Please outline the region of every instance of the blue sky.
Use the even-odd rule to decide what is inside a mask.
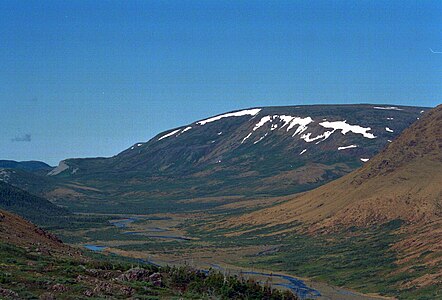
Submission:
[[[442,52],[442,1],[161,1],[6,1],[0,1],[0,159],[41,160],[54,164],[64,158],[114,155],[138,141],[146,141],[159,132],[225,111],[257,106],[329,103],[381,103],[428,106],[434,106],[442,102],[442,54],[431,53],[430,48]]]

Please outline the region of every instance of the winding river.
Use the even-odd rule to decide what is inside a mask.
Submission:
[[[270,282],[272,286],[288,289],[295,293],[302,299],[340,299],[347,300],[354,299],[367,300],[380,299],[380,297],[364,295],[345,289],[335,287],[320,283],[310,282],[308,284],[304,281],[296,277],[290,275],[278,273],[271,273],[267,271],[257,271],[237,268],[233,269],[226,269],[217,264],[212,263],[207,265],[209,268],[223,272],[227,272],[230,274],[235,274],[252,278],[259,279],[258,282],[262,283],[266,283]],[[147,228],[143,231],[126,231],[121,234],[136,235],[141,235],[149,238],[170,239],[182,241],[192,240],[185,236],[163,235],[154,235],[148,233],[164,233],[170,231],[170,229],[158,227]],[[141,220],[148,220],[148,218],[136,217],[130,217],[111,221],[110,224],[120,228],[128,228],[131,223]],[[108,246],[87,244],[82,246],[88,249],[97,252],[105,250]],[[157,266],[171,263],[165,262],[158,263],[152,260],[139,259],[140,262]],[[201,267],[200,268],[201,271],[208,273],[210,271]]]

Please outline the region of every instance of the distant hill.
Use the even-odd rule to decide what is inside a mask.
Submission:
[[[43,225],[57,223],[57,217],[67,216],[70,214],[67,210],[58,206],[43,198],[31,194],[25,191],[0,181],[0,208],[13,212],[37,224]]]
[[[203,208],[199,203],[188,204],[187,199],[230,196],[238,198],[247,197],[287,195],[312,189],[346,174],[359,167],[397,137],[402,131],[416,121],[427,108],[383,105],[315,105],[311,106],[295,106],[255,108],[221,114],[161,133],[149,141],[137,143],[113,158],[66,159],[48,175],[62,182],[74,182],[94,189],[93,195],[87,201],[91,202],[91,198],[112,200],[112,211],[139,211],[141,202],[151,210]],[[105,202],[98,199],[100,206],[93,204],[94,208],[106,210]],[[216,202],[204,201],[205,205],[222,205],[224,200]],[[73,189],[87,195],[89,191]],[[134,202],[138,203],[137,207],[130,205]]]
[[[53,167],[43,162],[39,161],[23,161],[19,162],[11,160],[0,160],[0,168],[13,169],[17,169],[29,171],[39,171],[43,170],[48,172],[53,169]]]

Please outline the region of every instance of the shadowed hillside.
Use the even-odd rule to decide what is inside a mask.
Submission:
[[[3,182],[0,181],[0,208],[2,208],[14,212],[35,223],[42,225],[57,224],[59,217],[67,216],[71,214],[65,209],[58,206],[43,198],[31,194],[27,192]]]

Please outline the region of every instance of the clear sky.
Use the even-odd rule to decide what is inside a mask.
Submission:
[[[434,106],[442,102],[442,53],[432,53],[442,51],[442,1],[327,1],[184,1],[34,1],[2,0],[0,6],[0,159],[42,160],[55,165],[63,158],[114,155],[138,141],[146,141],[159,132],[225,111],[257,106],[327,103],[379,103]]]

